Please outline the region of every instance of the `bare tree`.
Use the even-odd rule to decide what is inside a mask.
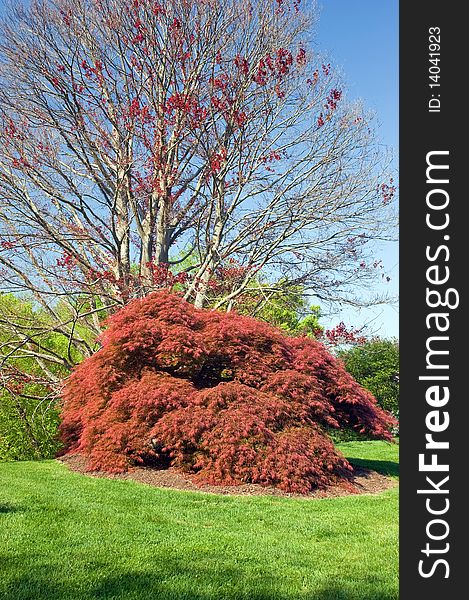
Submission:
[[[347,104],[335,71],[314,54],[309,36],[316,13],[312,4],[302,11],[299,0],[173,0],[163,3],[147,0],[33,0],[26,6],[14,6],[4,19],[0,50],[0,263],[4,291],[29,297],[39,308],[43,320],[32,333],[17,313],[0,314],[2,327],[12,334],[2,347],[5,358],[26,352],[47,370],[58,359],[68,368],[73,362],[72,346],[83,357],[96,350],[84,330],[99,334],[102,315],[169,282],[179,281],[187,298],[200,307],[207,305],[229,309],[248,295],[263,303],[281,285],[303,286],[324,301],[368,303],[377,299],[360,295],[380,274],[380,263],[367,255],[371,241],[389,237],[394,186],[381,173],[382,160],[369,119],[360,106]],[[36,342],[49,329],[67,340],[68,356],[55,356]]]

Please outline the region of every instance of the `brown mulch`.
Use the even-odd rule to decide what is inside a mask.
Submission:
[[[189,477],[173,468],[160,470],[144,467],[136,467],[123,474],[111,474],[106,472],[96,471],[90,472],[86,470],[87,466],[86,460],[81,454],[61,456],[58,460],[67,466],[70,470],[94,477],[131,480],[157,487],[224,495],[259,496],[264,495],[300,498],[326,498],[344,496],[352,494],[375,494],[397,486],[397,481],[372,470],[355,467],[352,484],[346,488],[339,485],[330,487],[324,490],[316,490],[308,494],[297,494],[284,492],[271,486],[262,486],[258,484],[243,484],[234,486],[196,485]]]

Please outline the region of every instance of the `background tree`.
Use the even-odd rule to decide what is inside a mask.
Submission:
[[[81,359],[75,353],[75,349],[59,334],[53,331],[48,313],[40,309],[34,309],[32,305],[11,295],[0,295],[1,318],[13,314],[18,328],[18,333],[22,335],[24,342],[21,348],[17,347],[16,340],[12,340],[9,326],[5,328],[0,319],[0,358],[3,362],[0,372],[0,460],[35,459],[53,456],[58,448],[57,433],[59,418],[56,402],[63,378],[68,374],[69,366]],[[68,355],[68,365],[62,364]],[[57,310],[61,313],[60,305]]]
[[[382,271],[381,263],[370,256],[370,242],[389,236],[394,185],[381,174],[382,163],[369,118],[360,106],[347,104],[340,81],[330,65],[313,52],[310,35],[315,16],[310,4],[303,10],[298,0],[173,0],[161,4],[152,0],[34,0],[25,6],[15,5],[4,19],[0,48],[0,265],[6,291],[24,295],[47,316],[34,336],[52,331],[62,338],[70,355],[59,358],[68,369],[70,356],[90,356],[95,349],[83,332],[100,333],[100,319],[132,299],[164,286],[183,285],[186,298],[197,305],[231,309],[251,298],[262,301],[290,287],[303,286],[321,300],[363,304],[381,300],[364,292]],[[2,316],[3,327],[8,331],[9,359],[21,352],[30,336],[21,327],[21,315],[10,311]],[[28,350],[46,374],[58,360],[48,349]]]
[[[295,288],[293,287],[276,295],[271,295],[268,301],[264,299],[259,303],[257,308],[253,310],[248,308],[246,314],[250,314],[279,328],[292,335],[306,335],[312,337],[319,337],[322,333],[324,329],[320,322],[321,313],[320,306],[310,305],[305,297],[301,288]]]
[[[399,344],[397,340],[391,339],[374,338],[361,345],[345,350],[339,351],[338,355],[343,361],[347,370],[360,384],[374,395],[381,407],[398,417],[399,413]]]

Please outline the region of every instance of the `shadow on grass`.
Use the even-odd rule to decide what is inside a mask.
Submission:
[[[24,508],[18,505],[13,505],[9,503],[4,503],[0,502],[0,514],[12,513],[19,512],[23,512]]]
[[[399,462],[388,461],[374,460],[354,458],[352,457],[347,457],[347,459],[352,465],[373,470],[384,475],[391,476],[399,476]]]
[[[38,564],[34,570],[17,562],[14,576],[0,582],[0,597],[4,600],[125,600],[222,600],[295,600],[301,597],[301,600],[397,600],[397,592],[379,590],[379,582],[364,581],[362,587],[355,582],[354,589],[348,589],[348,582],[331,584],[318,581],[313,590],[300,592],[286,589],[282,584],[282,574],[260,573],[255,577],[246,577],[242,569],[226,568],[222,561],[211,566],[191,565],[191,557],[187,556],[187,562],[168,560],[157,565],[154,572],[123,572],[116,574],[103,573],[110,567],[96,563],[91,567],[97,577],[90,580],[89,573],[75,573],[75,578],[70,578],[62,571],[58,571],[50,564]]]
[[[205,572],[206,576],[210,575],[209,579],[200,576],[200,572],[193,580],[194,573],[190,573],[192,584],[178,589],[173,589],[170,582],[166,582],[155,587],[155,580],[148,575],[136,574],[127,574],[105,580],[100,588],[95,589],[92,598],[126,598],[128,594],[133,598],[136,591],[143,590],[151,590],[157,600],[293,600],[300,597],[297,592],[289,593],[280,589],[281,574],[275,577],[265,574],[260,578],[253,581],[247,581],[243,579],[243,573],[239,570],[236,574],[233,569],[229,569],[227,573],[221,564],[219,569],[210,573]],[[397,600],[397,594],[372,590],[348,590],[335,584],[320,586],[315,591],[301,593],[301,600]],[[229,582],[225,581],[225,575],[229,576]],[[147,596],[142,595],[142,599],[146,600]]]
[[[373,591],[368,592],[364,591],[353,591],[344,589],[337,586],[330,585],[325,587],[320,590],[309,595],[301,596],[306,600],[397,600],[398,596],[397,593]]]

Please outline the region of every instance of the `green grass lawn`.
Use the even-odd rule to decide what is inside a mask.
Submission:
[[[240,497],[157,489],[130,481],[92,478],[68,471],[66,467],[56,461],[0,463],[0,600],[79,600],[83,599],[188,600],[389,600],[398,598],[398,489],[394,488],[380,494],[309,500],[274,497]],[[339,446],[355,463],[397,476],[398,446],[380,442],[347,442]]]

